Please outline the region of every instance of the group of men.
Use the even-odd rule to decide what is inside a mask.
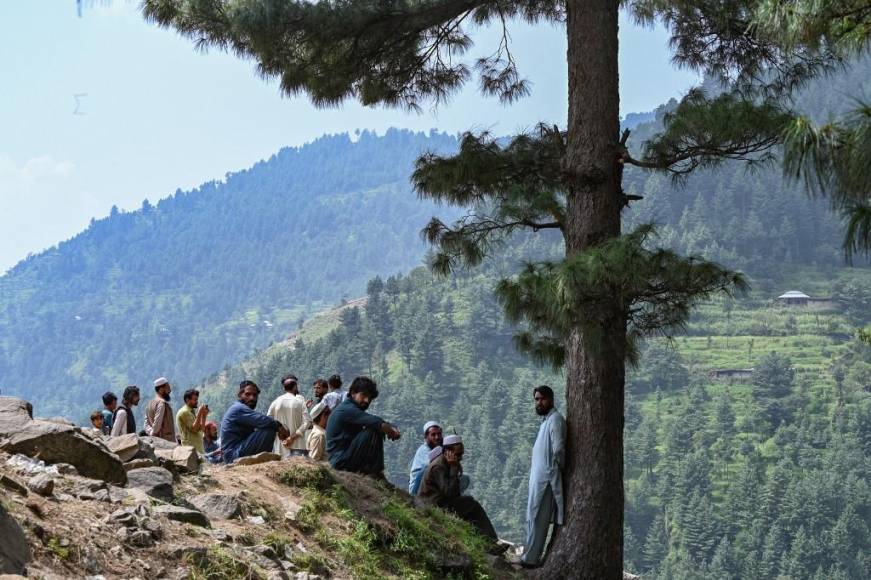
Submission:
[[[307,456],[316,461],[328,461],[334,469],[359,473],[385,480],[384,439],[398,440],[402,435],[396,426],[369,412],[368,408],[378,396],[377,383],[368,377],[356,377],[345,393],[339,374],[313,383],[314,400],[307,400],[300,394],[298,377],[288,374],[280,380],[284,393],[272,402],[264,414],[256,410],[261,390],[253,381],[243,380],[239,385],[236,401],[228,408],[221,421],[219,440],[217,423],[207,420],[209,405],[199,406],[199,392],[192,388],[183,394],[184,405],[174,415],[170,404],[171,384],[163,377],[154,381],[155,397],[146,406],[144,434],[191,446],[212,463],[231,463],[242,457],[269,451],[279,453],[282,457]],[[526,543],[521,565],[533,568],[541,563],[551,523],[561,525],[563,521],[562,473],[565,461],[565,421],[554,405],[554,393],[548,385],[534,388],[535,411],[543,418],[533,447],[526,518]],[[409,480],[409,492],[426,503],[440,507],[471,523],[481,534],[493,540],[494,551],[500,551],[495,530],[483,507],[467,493],[471,481],[461,468],[465,450],[462,438],[457,434],[444,435],[440,422],[430,420],[423,428],[424,441],[413,458]],[[91,415],[95,431],[105,435],[116,436],[137,432],[132,408],[138,405],[141,396],[136,385],[124,389],[120,406],[113,392],[103,395],[104,409]]]

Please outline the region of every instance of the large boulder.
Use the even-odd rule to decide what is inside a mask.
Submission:
[[[140,444],[138,435],[134,433],[130,433],[124,435],[107,438],[104,442],[108,449],[120,457],[122,462],[126,462],[132,460],[139,452],[140,448]]]
[[[18,523],[6,510],[0,501],[0,539],[0,574],[24,574],[26,565],[30,560],[31,556],[30,549],[27,539]]]
[[[159,467],[146,467],[148,468],[133,469],[127,473],[129,487],[141,489],[150,496],[170,503],[174,499],[173,480],[173,475],[166,469]]]
[[[71,463],[81,475],[115,483],[123,484],[128,480],[120,458],[109,450],[102,442],[91,439],[81,432],[79,428],[62,424],[32,419],[32,408],[26,401],[11,397],[0,397],[0,449],[9,453],[20,453],[30,457],[37,457],[47,463]]]
[[[235,495],[221,494],[203,494],[189,498],[190,503],[213,519],[232,519],[241,516],[242,510],[240,502]]]

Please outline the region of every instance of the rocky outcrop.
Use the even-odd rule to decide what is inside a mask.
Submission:
[[[109,437],[104,441],[109,450],[118,455],[122,462],[127,462],[133,459],[139,453],[140,447],[140,443],[138,435],[133,433],[123,435],[114,437]]]
[[[27,539],[18,523],[6,510],[0,501],[0,574],[24,574],[26,565],[30,560],[31,556],[30,549]]]
[[[19,453],[31,457],[37,457],[47,463],[67,463],[73,465],[81,475],[121,484],[127,482],[126,473],[119,457],[110,451],[105,445],[86,436],[77,427],[51,422],[31,419],[31,407],[25,400],[9,397],[0,397],[0,450],[12,453]]]
[[[190,446],[175,446],[170,449],[156,449],[155,453],[158,458],[162,460],[162,464],[170,464],[175,468],[187,473],[195,473],[198,471],[200,464],[199,456],[194,448]]]
[[[150,496],[170,503],[174,499],[173,480],[173,475],[166,469],[159,467],[146,467],[148,468],[133,469],[127,473],[129,487],[141,489]]]

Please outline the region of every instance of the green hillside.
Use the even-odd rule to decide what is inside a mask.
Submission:
[[[701,307],[686,331],[669,346],[665,339],[648,340],[640,367],[631,371],[627,409],[627,569],[659,572],[662,578],[772,578],[781,572],[795,578],[813,578],[819,566],[823,577],[859,578],[868,572],[869,561],[861,554],[871,546],[868,527],[851,527],[845,545],[831,547],[833,534],[848,521],[867,522],[871,511],[871,357],[871,349],[853,338],[857,325],[868,321],[871,310],[863,307],[871,297],[871,269],[840,269],[832,280],[805,271],[807,286],[827,291],[837,304],[831,309],[816,311],[779,306],[773,299],[788,286],[773,292],[757,290],[735,302],[716,301]],[[310,321],[314,334],[276,345],[241,367],[233,367],[202,384],[212,409],[222,409],[230,401],[237,381],[249,377],[266,388],[265,399],[278,395],[280,375],[292,370],[307,383],[338,370],[346,376],[369,374],[377,379],[382,393],[372,410],[397,423],[406,435],[397,443],[387,445],[389,478],[400,487],[407,481],[407,466],[420,440],[418,431],[425,420],[439,418],[463,435],[467,443],[467,471],[474,480],[473,494],[481,500],[505,537],[521,539],[529,456],[537,425],[531,402],[531,387],[546,382],[563,391],[563,378],[524,359],[511,345],[511,333],[490,293],[496,266],[492,265],[449,280],[437,280],[421,267],[404,276],[370,281],[366,310],[349,309]],[[710,380],[708,371],[725,368],[756,368],[754,377],[747,382]],[[781,551],[763,558],[770,529],[776,524]]]
[[[48,415],[62,412],[83,420],[98,403],[100,394],[109,388],[119,392],[126,384],[148,385],[156,376],[166,376],[180,386],[289,334],[302,318],[344,297],[361,293],[372,274],[402,271],[419,264],[425,249],[418,229],[435,211],[434,205],[418,201],[407,180],[414,160],[424,150],[450,150],[457,143],[451,136],[392,130],[381,136],[370,134],[326,136],[301,148],[285,148],[268,160],[188,192],[178,192],[154,205],[147,202],[136,212],[113,211],[107,219],[93,221],[87,231],[40,254],[27,258],[0,278],[0,390],[39,402],[39,412]]]

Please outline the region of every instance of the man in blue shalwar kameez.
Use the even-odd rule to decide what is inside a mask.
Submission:
[[[554,407],[554,392],[549,386],[539,386],[533,390],[536,412],[542,419],[533,449],[531,467],[526,518],[526,537],[524,554],[521,558],[521,564],[525,567],[535,567],[541,564],[550,524],[562,525],[564,516],[564,501],[562,481],[562,474],[565,463],[565,447],[566,425],[564,418]]]

